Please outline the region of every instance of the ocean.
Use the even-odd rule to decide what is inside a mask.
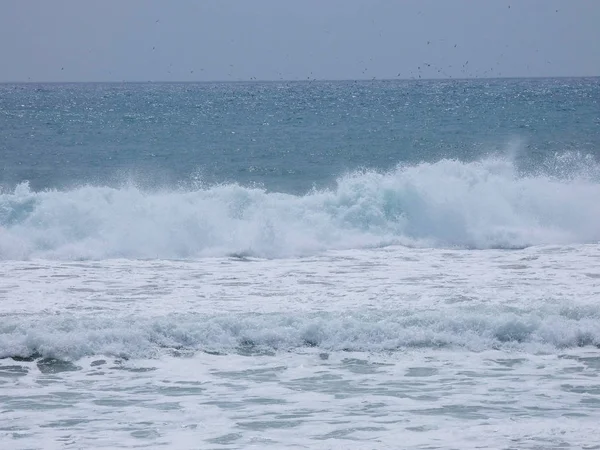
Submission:
[[[151,448],[200,449],[294,448],[299,449],[600,449],[600,78],[538,79],[216,83],[0,84],[0,449]]]

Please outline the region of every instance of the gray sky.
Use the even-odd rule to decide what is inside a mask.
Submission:
[[[432,78],[498,76],[600,76],[600,0],[237,0],[51,0],[2,0],[0,7],[0,81],[183,81],[273,79],[356,79],[387,78]]]

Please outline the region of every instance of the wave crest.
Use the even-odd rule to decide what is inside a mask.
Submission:
[[[533,351],[553,351],[557,349],[600,345],[600,312],[594,308],[585,312],[585,317],[577,317],[567,311],[544,312],[540,311],[522,314],[488,311],[455,314],[430,312],[426,313],[390,312],[354,314],[289,315],[277,314],[213,316],[175,315],[158,318],[104,318],[57,316],[37,319],[6,317],[0,325],[0,358],[13,357],[36,357],[72,359],[95,355],[123,356],[137,358],[159,357],[164,353],[186,353],[200,351],[223,353],[255,353],[278,351],[291,351],[309,347],[329,351],[399,351],[417,348],[449,348],[479,351],[494,349]]]
[[[278,193],[231,184],[214,186],[197,190],[149,192],[131,186],[120,188],[85,186],[66,191],[32,192],[26,183],[0,195],[0,259],[48,258],[53,259],[156,258],[187,258],[241,254],[263,257],[281,257],[305,255],[332,249],[360,248],[396,244],[414,246],[479,248],[520,248],[532,245],[587,243],[600,241],[600,184],[589,169],[590,161],[581,170],[562,176],[545,174],[521,175],[509,159],[492,158],[469,163],[450,160],[400,167],[385,173],[365,170],[340,177],[334,189],[311,192],[301,196]]]

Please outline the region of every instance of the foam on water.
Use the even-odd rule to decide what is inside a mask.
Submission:
[[[544,351],[593,345],[600,346],[600,310],[587,308],[583,310],[537,311],[517,314],[505,311],[470,312],[457,310],[453,313],[396,311],[392,312],[365,312],[341,314],[276,314],[211,316],[193,315],[174,315],[158,318],[123,317],[119,318],[75,317],[68,314],[41,318],[6,317],[0,325],[0,358],[13,356],[24,357],[36,356],[66,359],[74,359],[99,354],[140,358],[157,357],[164,353],[196,351],[258,353],[273,351],[290,351],[302,348],[317,348],[327,351],[395,351],[413,348],[451,348],[478,351],[489,349]]]
[[[469,163],[450,160],[399,167],[387,173],[366,170],[349,174],[338,179],[335,188],[298,196],[227,184],[200,189],[147,192],[132,186],[120,188],[85,186],[66,191],[32,192],[26,183],[0,195],[0,259],[51,258],[66,259],[143,258],[180,258],[237,254],[248,254],[263,257],[281,257],[303,255],[331,249],[359,248],[397,244],[416,246],[481,248],[517,248],[541,244],[587,243],[600,240],[600,204],[600,183],[591,170],[583,171],[581,162],[574,169],[572,161],[554,159],[554,166],[570,168],[567,175],[540,173],[533,175],[520,175],[511,159],[491,158]],[[595,167],[589,159],[586,167]]]
[[[211,85],[48,85],[40,92],[25,86],[2,86],[6,136],[0,179],[0,305],[0,448],[117,448],[141,446],[179,448],[333,448],[398,448],[399,435],[404,448],[594,448],[600,440],[599,417],[600,277],[600,175],[597,114],[598,80],[557,80],[325,83]],[[527,148],[516,143],[506,156],[489,156],[509,135],[527,138]],[[204,184],[193,184],[193,171],[204,175]],[[141,181],[117,184],[128,177]]]

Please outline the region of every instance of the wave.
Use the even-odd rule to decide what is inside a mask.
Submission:
[[[587,243],[600,241],[600,180],[595,174],[600,172],[591,158],[575,165],[555,158],[554,166],[570,167],[569,173],[556,174],[546,167],[535,174],[521,174],[510,159],[489,158],[469,163],[452,160],[398,167],[389,172],[359,171],[339,178],[334,188],[297,195],[278,193],[233,184],[219,185],[197,189],[152,192],[129,186],[119,188],[84,186],[69,190],[33,192],[25,182],[9,192],[0,193],[0,259],[20,259],[189,258],[242,254],[268,258],[306,255],[333,249],[345,249],[392,245],[477,248],[520,248],[534,245]]]
[[[77,317],[68,314],[39,318],[5,316],[0,324],[0,358],[13,357],[17,358],[38,357],[75,360],[85,356],[104,355],[132,358],[154,358],[166,354],[187,354],[199,351],[222,353],[234,352],[247,354],[315,348],[324,351],[367,351],[372,352],[447,348],[477,351],[492,349],[535,352],[577,347],[600,346],[600,309],[581,308],[520,313],[496,311],[451,313],[447,312],[372,312],[345,314],[330,313],[297,315],[271,314],[207,316],[199,315],[174,315],[158,318],[123,317],[119,318]]]

